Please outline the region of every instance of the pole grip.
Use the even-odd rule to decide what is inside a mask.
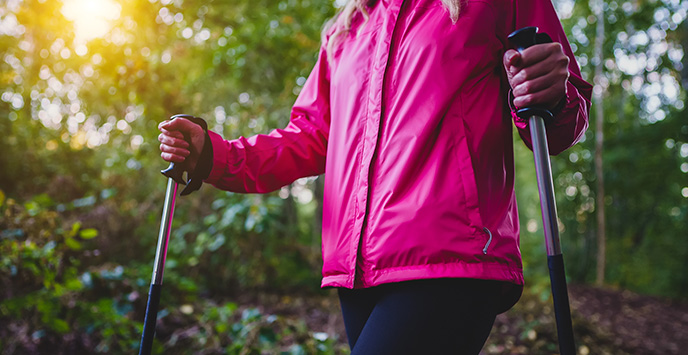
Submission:
[[[524,27],[511,33],[508,37],[509,42],[520,52],[521,52],[531,46],[538,44],[548,43],[552,42],[551,36],[543,32],[538,32],[538,28],[533,26],[528,27]],[[553,117],[552,112],[542,107],[532,106],[530,107],[522,108],[516,111],[517,116],[523,119],[528,119],[532,116],[539,116],[546,120],[551,120]]]
[[[516,49],[520,52],[529,47],[536,44],[547,43],[553,42],[550,36],[543,32],[538,32],[538,28],[534,26],[530,26],[528,27],[524,27],[511,33],[508,37],[509,41],[514,45]]]
[[[162,284],[151,284],[150,286],[148,299],[146,309],[143,332],[140,345],[139,355],[147,355],[151,354],[152,346],[154,338],[157,318],[157,316],[160,299]]]
[[[189,180],[185,182],[184,175],[184,167],[180,164],[176,164],[172,161],[167,168],[160,171],[163,175],[173,180],[177,183],[183,185],[187,185],[182,192],[181,196],[187,195],[199,189],[201,185],[201,180],[191,177],[191,172],[188,172],[187,176]],[[178,114],[170,117],[170,121],[179,118],[183,118],[192,122],[198,125],[206,132],[208,130],[206,121],[202,118],[186,114]],[[184,140],[191,144],[190,137],[186,134],[184,134]],[[205,147],[204,151],[209,148]]]
[[[186,182],[183,177],[184,170],[183,169],[180,165],[176,165],[174,162],[170,162],[169,166],[165,169],[160,171],[162,174],[167,177],[173,179],[176,183],[184,185],[186,185]]]
[[[550,275],[551,285],[559,345],[561,355],[575,355],[576,351],[572,323],[564,265],[563,254],[554,255],[548,256],[548,264]]]

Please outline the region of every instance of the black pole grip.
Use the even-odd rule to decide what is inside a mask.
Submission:
[[[537,34],[538,28],[533,26],[522,28],[511,33],[508,37],[509,40],[520,53],[525,49],[537,43]]]
[[[520,53],[521,52],[532,45],[546,43],[551,43],[552,41],[551,37],[547,34],[543,32],[538,32],[538,28],[533,26],[522,28],[511,33],[508,37],[508,39]],[[546,122],[554,117],[550,110],[540,107],[528,107],[519,109],[516,113],[519,117],[527,120],[532,116],[538,116],[543,118]]]
[[[191,172],[188,173],[189,181],[185,181],[183,177],[184,170],[181,166],[171,162],[167,168],[160,172],[167,177],[172,179],[179,184],[188,185],[182,190],[181,197],[199,189],[202,181],[191,177]],[[204,119],[192,115],[184,114],[178,114],[171,116],[170,120],[173,120],[177,118],[184,118],[198,125],[207,133],[207,124]],[[184,138],[190,145],[191,143],[190,138],[184,133]],[[204,147],[204,151],[209,148]]]
[[[172,178],[175,182],[179,184],[186,185],[186,182],[183,177],[184,170],[173,162],[170,162],[169,166],[165,169],[160,172],[168,178]]]
[[[548,256],[548,263],[556,322],[559,345],[561,355],[575,355],[576,352],[569,301],[563,258],[562,254]]]
[[[145,316],[143,332],[140,345],[139,355],[147,355],[151,354],[152,346],[154,338],[158,310],[160,299],[162,284],[151,284],[150,287]]]

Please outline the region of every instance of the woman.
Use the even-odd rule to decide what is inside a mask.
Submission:
[[[263,193],[275,190],[302,177],[325,173],[322,243],[324,265],[322,287],[338,287],[348,339],[354,354],[477,354],[485,342],[497,314],[506,311],[518,300],[524,283],[519,247],[519,230],[514,189],[512,118],[525,144],[530,145],[529,124],[512,113],[514,108],[537,105],[552,110],[555,118],[547,123],[549,150],[555,155],[576,143],[586,129],[591,86],[583,80],[550,0],[496,0],[474,1],[444,0],[352,0],[325,32],[317,62],[294,105],[288,126],[265,135],[227,140],[182,118],[160,123],[162,159],[185,164],[188,170],[216,187],[237,192]],[[518,54],[507,42],[508,33],[525,26],[535,26],[552,37],[555,43],[535,45]],[[196,166],[204,146],[209,163]],[[190,137],[191,145],[183,140],[182,131]]]

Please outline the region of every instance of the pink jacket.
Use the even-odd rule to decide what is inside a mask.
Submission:
[[[454,277],[501,280],[520,285],[524,284],[519,246],[519,225],[514,189],[512,118],[507,101],[508,86],[502,64],[503,53],[510,47],[506,35],[523,26],[535,26],[562,44],[571,60],[567,102],[547,128],[550,151],[555,155],[576,143],[586,129],[592,87],[580,78],[580,72],[550,0],[492,0],[463,2],[459,21],[454,25],[439,0],[379,0],[370,11],[370,19],[364,26],[361,14],[355,16],[352,31],[336,48],[330,61],[322,46],[314,68],[295,103],[287,127],[267,134],[227,141],[211,131],[210,136],[214,152],[214,166],[206,182],[230,191],[260,193],[273,191],[302,177],[325,173],[322,240],[323,268],[322,286],[363,287],[414,279]],[[526,121],[513,119],[526,145],[531,145]]]

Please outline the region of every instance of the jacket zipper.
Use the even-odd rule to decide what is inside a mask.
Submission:
[[[356,259],[356,267],[354,273],[354,282],[355,286],[359,282],[358,277],[358,261],[363,245],[363,239],[364,231],[367,225],[370,205],[370,195],[371,177],[372,167],[378,152],[378,146],[383,125],[384,107],[381,107],[380,121],[378,126],[378,130],[376,142],[369,166],[368,173],[368,191],[366,199],[366,203],[364,217],[360,234]],[[383,75],[381,91],[381,100],[380,105],[383,106],[384,96],[384,89],[389,67],[393,58],[392,54],[395,52],[394,43],[395,35],[397,32],[399,23],[406,0],[402,0],[392,32],[390,40],[390,45],[387,62]]]
[[[486,255],[487,253],[488,247],[489,247],[491,243],[493,238],[492,234],[488,228],[487,227],[483,227],[483,231],[488,234],[489,238],[483,249],[483,254]]]

